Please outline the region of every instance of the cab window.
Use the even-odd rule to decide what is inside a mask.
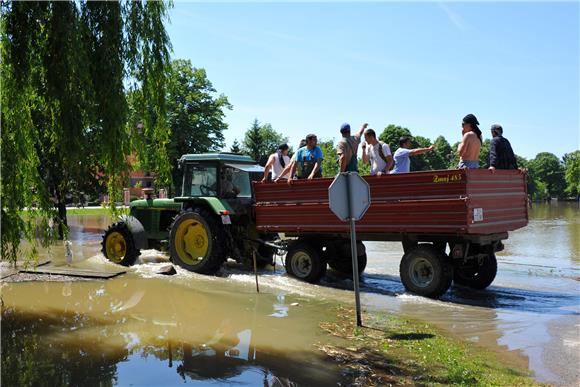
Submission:
[[[197,197],[206,196],[217,196],[217,169],[215,166],[199,165],[189,164],[186,169],[184,185],[184,195],[187,196]]]

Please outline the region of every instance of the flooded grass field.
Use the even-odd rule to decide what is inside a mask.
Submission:
[[[272,386],[345,384],[344,371],[315,348],[317,344],[331,340],[319,327],[320,322],[334,320],[337,304],[353,304],[352,281],[329,273],[318,286],[304,283],[286,276],[279,260],[275,271],[263,271],[259,277],[261,294],[256,294],[253,274],[228,266],[220,277],[201,276],[177,268],[177,275],[168,277],[154,273],[167,263],[167,256],[155,250],[146,250],[127,274],[108,280],[86,281],[2,283],[2,384],[7,385],[207,385],[259,385]],[[398,276],[398,266],[403,250],[398,243],[366,242],[369,263],[361,282],[363,307],[432,324],[450,335],[496,353],[507,364],[531,370],[538,381],[562,385],[577,385],[580,344],[580,212],[574,204],[535,205],[530,211],[530,225],[510,234],[505,250],[498,254],[498,278],[488,290],[476,291],[454,287],[439,301],[406,294]],[[75,268],[112,270],[120,268],[106,261],[100,252],[101,232],[111,223],[107,216],[70,216]],[[60,245],[42,253],[56,264],[64,264],[64,251]]]

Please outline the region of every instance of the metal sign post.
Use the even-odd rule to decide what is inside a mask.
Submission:
[[[351,193],[352,179],[350,173],[348,176],[347,193],[347,197],[349,210],[349,214],[351,243],[351,254],[353,269],[353,276],[355,297],[356,313],[357,326],[362,326],[362,322],[360,302],[359,276],[358,267],[358,255],[356,237],[355,215],[353,213],[354,205],[353,203],[354,199]]]
[[[361,310],[360,305],[359,274],[358,269],[358,258],[355,221],[360,220],[370,205],[370,189],[367,182],[354,172],[348,172],[344,173],[339,173],[329,188],[329,208],[343,221],[350,221],[351,252],[353,268],[353,277],[355,297],[357,326],[362,326]]]

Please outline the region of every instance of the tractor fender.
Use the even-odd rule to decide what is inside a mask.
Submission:
[[[133,216],[129,215],[122,215],[118,218],[126,224],[133,237],[134,244],[137,249],[148,249],[148,242],[146,233],[144,228],[142,224],[138,219]]]
[[[200,197],[192,199],[193,198],[174,198],[174,202],[180,202],[184,203],[183,208],[190,208],[196,206],[203,206],[209,209],[213,213],[218,216],[222,214],[227,211],[231,215],[235,215],[235,211],[227,202],[214,197]]]

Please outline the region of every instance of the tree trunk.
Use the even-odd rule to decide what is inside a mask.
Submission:
[[[59,222],[58,226],[59,238],[60,240],[64,240],[65,234],[65,227],[69,228],[68,227],[67,223],[66,208],[66,203],[63,201],[59,201],[57,204]]]

